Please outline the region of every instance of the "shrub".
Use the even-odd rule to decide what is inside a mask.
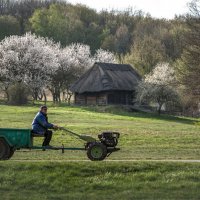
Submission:
[[[27,103],[28,99],[28,98],[29,93],[27,87],[22,83],[17,83],[13,84],[13,85],[9,87],[8,91],[9,95],[9,99],[8,103],[14,105],[22,105]]]

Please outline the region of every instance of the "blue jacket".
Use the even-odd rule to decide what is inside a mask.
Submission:
[[[46,115],[41,112],[38,112],[33,120],[32,125],[32,129],[34,133],[43,134],[45,133],[47,129],[49,129],[53,128],[53,124],[49,123],[48,124],[48,119]]]

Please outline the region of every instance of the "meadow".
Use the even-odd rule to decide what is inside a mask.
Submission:
[[[79,133],[91,135],[96,138],[99,133],[107,130],[120,132],[121,135],[119,143],[120,151],[114,153],[104,161],[100,162],[93,162],[88,160],[85,151],[66,151],[63,155],[60,151],[22,150],[15,152],[14,156],[8,161],[4,161],[0,162],[0,194],[3,199],[95,199],[200,199],[200,194],[199,190],[200,182],[200,163],[191,161],[191,164],[183,160],[200,160],[200,133],[199,119],[162,115],[127,112],[120,108],[112,107],[94,107],[54,106],[49,103],[49,121]],[[31,106],[14,106],[0,105],[0,127],[19,128],[31,128],[31,122],[38,110],[39,105]],[[62,131],[55,131],[51,145],[58,146],[62,144],[71,147],[82,147],[84,142],[74,138]],[[42,138],[36,138],[34,144],[39,146],[42,142]]]

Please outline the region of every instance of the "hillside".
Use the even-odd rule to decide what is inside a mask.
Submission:
[[[195,123],[195,119],[179,118],[167,116],[160,116],[137,113],[127,113],[122,110],[111,107],[104,108],[64,107],[50,107],[49,112],[49,120],[77,132],[90,134],[95,136],[102,131],[109,130],[119,131],[121,135],[119,146],[121,147],[121,151],[115,153],[102,162],[92,162],[87,159],[85,152],[73,151],[66,152],[63,155],[60,151],[22,150],[15,153],[11,160],[0,163],[0,191],[1,197],[5,200],[18,200],[28,199],[32,200],[57,199],[122,199],[199,199],[200,175],[199,170],[200,164],[193,161],[190,163],[174,161],[174,159],[200,159],[200,152],[199,147],[200,143],[199,128]],[[0,127],[25,128],[29,128],[33,118],[39,107],[24,106],[26,107],[5,106],[1,105]],[[59,131],[54,134],[52,144],[57,145],[63,143],[67,146],[82,146],[83,143],[65,134],[64,132]],[[36,144],[40,144],[42,139],[37,139]],[[158,161],[160,159],[166,161]],[[169,160],[173,158],[173,162]]]
[[[69,107],[49,107],[49,121],[69,129],[76,132],[91,135],[95,137],[100,133],[104,131],[117,131],[121,133],[119,144],[121,151],[112,154],[108,159],[126,160],[139,159],[145,160],[146,159],[200,159],[200,136],[199,132],[200,128],[197,124],[197,119],[166,116],[162,116],[160,117],[156,115],[137,113],[132,113],[126,112],[121,109],[117,109],[113,107],[101,108]],[[31,128],[31,122],[38,110],[38,106],[33,107],[29,106],[20,107],[10,106],[5,106],[1,105],[0,127],[17,128]],[[85,152],[67,152],[63,154],[59,151],[49,151],[45,152],[39,151],[23,151],[16,152],[12,160],[19,159],[31,159],[63,160],[76,159],[81,160],[87,159]],[[56,131],[53,136],[52,145],[60,146],[61,144],[72,147],[83,147],[84,142],[80,141],[61,131]],[[42,143],[42,138],[37,138],[34,143],[38,145]]]

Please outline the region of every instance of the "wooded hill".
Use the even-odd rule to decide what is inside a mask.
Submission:
[[[92,51],[95,52],[95,50],[100,48],[112,51],[117,55],[120,63],[128,63],[134,65],[139,71],[142,74],[148,73],[159,62],[166,61],[164,62],[174,61],[180,57],[183,51],[184,45],[183,38],[186,30],[185,25],[185,19],[182,17],[176,17],[172,20],[160,19],[156,19],[140,11],[129,8],[123,12],[115,11],[108,11],[104,10],[98,13],[98,12],[83,5],[73,5],[61,0],[58,1],[54,0],[28,0],[14,1],[0,0],[0,41],[6,36],[15,35],[21,35],[29,31],[38,35],[51,38],[56,42],[60,42],[63,47],[72,43],[81,43],[89,45]]]

